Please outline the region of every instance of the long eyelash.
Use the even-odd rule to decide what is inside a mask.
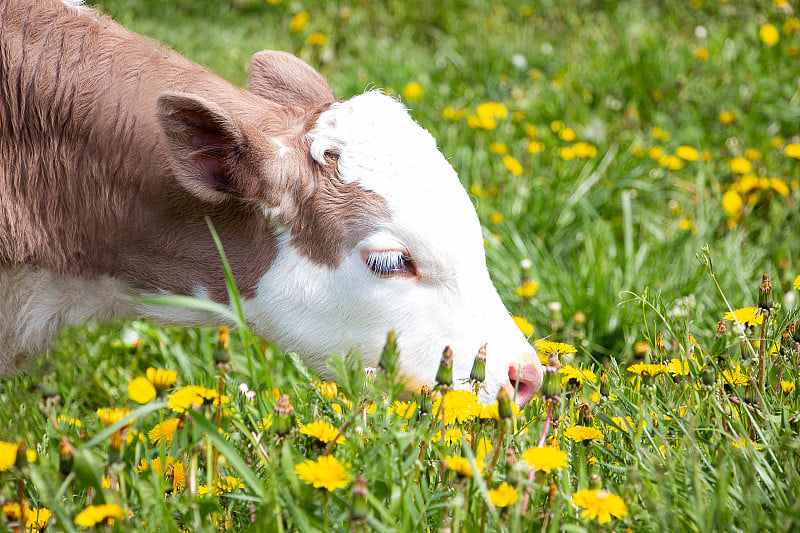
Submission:
[[[367,266],[375,273],[381,275],[389,275],[395,273],[399,273],[405,270],[407,258],[402,253],[395,251],[375,251],[368,254],[366,260]]]

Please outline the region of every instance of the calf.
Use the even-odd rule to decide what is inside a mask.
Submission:
[[[486,343],[486,386],[481,399],[491,400],[501,387],[517,389],[517,403],[527,403],[541,383],[541,368],[535,353],[509,316],[491,282],[486,268],[481,229],[471,201],[431,135],[414,122],[399,102],[375,90],[338,102],[325,81],[309,65],[286,53],[266,51],[253,55],[249,71],[250,92],[236,87],[203,68],[71,0],[0,0],[0,376],[14,373],[31,355],[44,350],[60,328],[87,320],[140,315],[164,323],[189,326],[219,323],[220,318],[200,311],[145,305],[130,298],[162,294],[191,295],[228,304],[223,269],[205,220],[210,219],[220,237],[243,301],[244,314],[255,332],[298,354],[324,376],[328,355],[357,349],[366,365],[375,367],[388,330],[397,331],[400,370],[412,390],[433,381],[444,345],[453,348],[455,382],[466,379],[478,349]]]

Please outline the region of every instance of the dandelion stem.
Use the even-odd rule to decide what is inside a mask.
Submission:
[[[552,420],[552,405],[548,406],[547,414],[543,431],[539,439],[537,447],[542,448],[546,441],[547,436],[549,432]],[[524,516],[526,512],[531,490],[530,486],[527,486],[523,498],[521,508],[521,514]],[[535,476],[536,469],[531,467],[528,477],[528,481],[532,482]]]

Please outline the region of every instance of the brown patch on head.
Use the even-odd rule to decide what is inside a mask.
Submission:
[[[306,151],[310,171],[307,177],[313,180],[313,193],[298,203],[297,215],[292,226],[292,243],[299,253],[315,263],[335,268],[343,258],[345,253],[354,247],[376,229],[379,224],[390,216],[389,208],[384,198],[353,183],[344,183],[337,173],[337,157],[328,157],[328,164],[324,166],[313,160]]]

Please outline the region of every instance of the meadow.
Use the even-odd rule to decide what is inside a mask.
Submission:
[[[0,530],[98,531],[795,531],[800,529],[800,320],[797,307],[800,273],[797,201],[800,172],[800,26],[796,5],[785,0],[741,2],[712,0],[483,2],[479,0],[311,2],[296,0],[99,0],[96,6],[130,29],[155,38],[242,86],[251,54],[265,48],[291,51],[315,67],[343,99],[375,87],[397,96],[432,134],[470,192],[483,226],[488,266],[501,297],[548,367],[542,393],[520,412],[504,402],[483,407],[470,391],[452,391],[447,383],[406,397],[392,370],[395,354],[389,339],[382,367],[365,372],[354,353],[332,358],[337,383],[314,377],[296,356],[250,334],[233,307],[234,329],[168,329],[141,321],[77,327],[66,331],[28,374],[0,381]]]

